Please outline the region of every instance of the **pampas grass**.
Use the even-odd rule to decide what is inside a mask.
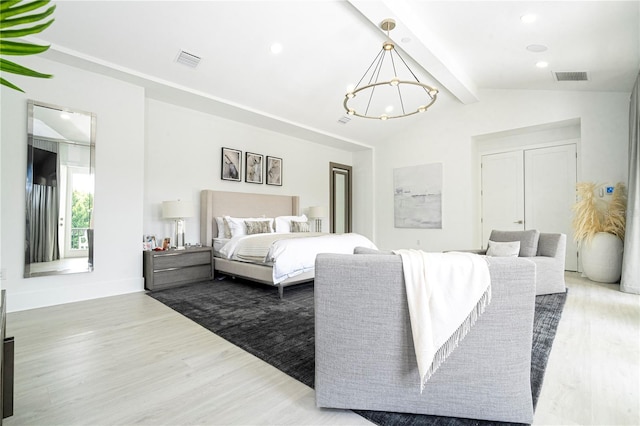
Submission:
[[[624,184],[619,183],[615,186],[611,201],[609,204],[603,231],[613,234],[617,236],[624,241],[626,222],[626,218],[627,196]]]
[[[597,232],[605,232],[610,233],[624,240],[626,222],[625,217],[627,199],[625,185],[622,183],[616,183],[611,199],[608,203],[603,199],[596,196],[596,192],[603,185],[597,185],[591,182],[581,182],[576,185],[578,200],[573,208],[574,213],[573,224],[575,235],[574,234],[575,241],[579,243],[585,241],[590,242]]]

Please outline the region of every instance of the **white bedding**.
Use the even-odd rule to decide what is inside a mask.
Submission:
[[[218,238],[214,238],[213,241],[213,246],[214,256],[222,257],[219,253],[222,248],[230,241],[230,239]]]
[[[273,283],[277,284],[289,278],[314,269],[316,255],[320,253],[329,253],[352,254],[354,248],[359,246],[376,249],[375,245],[367,238],[358,234],[292,233],[284,234],[268,233],[240,236],[231,238],[217,254],[221,257],[233,260],[255,263],[273,267]]]

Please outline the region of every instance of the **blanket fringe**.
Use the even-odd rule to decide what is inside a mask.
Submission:
[[[489,285],[477,303],[468,316],[458,328],[438,350],[434,356],[433,362],[421,381],[421,394],[423,391],[427,382],[431,377],[446,360],[451,353],[458,347],[460,341],[465,337],[489,304],[491,301],[491,285]]]

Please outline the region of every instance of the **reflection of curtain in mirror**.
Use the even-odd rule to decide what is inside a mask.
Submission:
[[[32,212],[30,236],[31,236],[31,262],[46,262],[59,259],[58,230],[57,222],[58,220],[58,213],[57,188],[54,186],[33,184],[31,213]]]
[[[59,205],[58,192],[58,142],[33,138],[33,186],[30,210],[30,262],[46,262],[60,259],[58,232]]]

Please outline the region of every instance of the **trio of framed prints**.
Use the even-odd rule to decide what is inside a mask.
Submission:
[[[282,186],[282,159],[277,157],[267,156],[265,164],[265,157],[261,154],[246,152],[244,164],[244,180],[248,183],[262,184]],[[242,181],[242,151],[223,147],[222,151],[221,180],[238,181]]]

